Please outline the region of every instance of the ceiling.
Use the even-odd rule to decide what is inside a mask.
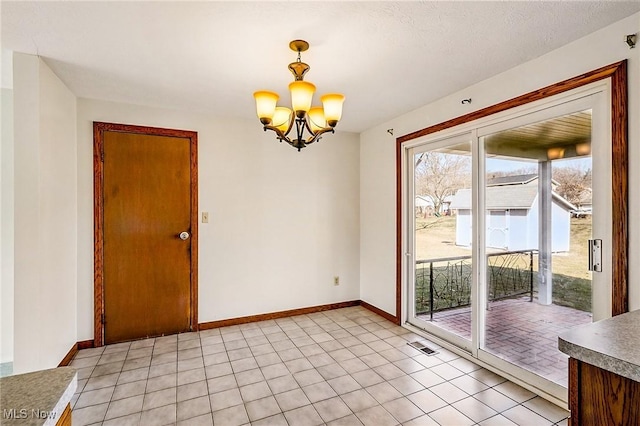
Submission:
[[[592,115],[592,110],[585,110],[497,132],[483,137],[486,157],[524,162],[529,161],[542,161],[571,158],[591,155]],[[471,156],[471,142],[466,142],[438,150],[441,152],[454,155]]]
[[[10,2],[2,0],[2,49],[40,55],[76,96],[209,113],[218,118],[256,119],[252,92],[261,88],[280,93],[283,105],[289,103],[286,86],[293,79],[286,66],[297,57],[288,47],[289,41],[299,38],[307,40],[311,46],[301,59],[312,67],[305,79],[314,83],[319,93],[340,92],[346,95],[343,119],[338,128],[345,131],[360,132],[546,53],[640,10],[640,1],[622,2],[457,1],[345,2],[242,2],[238,1],[164,2]]]
[[[545,161],[549,159],[569,158],[590,155],[592,120],[592,110],[587,110],[570,114],[488,135],[485,140],[487,154],[492,157],[500,157],[505,159],[520,160],[532,159],[539,161]]]

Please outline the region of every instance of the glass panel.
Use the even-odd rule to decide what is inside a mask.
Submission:
[[[567,357],[557,349],[557,335],[576,325],[591,322],[591,273],[587,271],[587,240],[591,238],[591,111],[588,110],[492,134],[481,138],[485,148],[485,181],[484,185],[486,277],[485,286],[485,336],[481,348],[499,357],[563,386],[567,386]]]
[[[415,250],[415,315],[418,320],[425,321],[436,327],[470,341],[471,337],[472,235],[470,214],[458,215],[460,206],[454,207],[456,193],[461,191],[471,193],[471,142],[465,142],[442,148],[431,150],[413,155],[415,170],[414,176],[415,218],[414,234]],[[471,212],[471,204],[464,206],[466,212]]]

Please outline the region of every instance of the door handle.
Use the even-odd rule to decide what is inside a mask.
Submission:
[[[189,232],[184,231],[179,234],[179,238],[184,241],[185,240],[187,240],[190,236]]]
[[[589,247],[588,252],[588,271],[601,272],[602,270],[602,239],[595,239],[593,240],[588,240]]]

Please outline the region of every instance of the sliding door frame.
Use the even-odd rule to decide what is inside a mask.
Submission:
[[[401,324],[408,319],[403,317],[403,295],[407,293],[403,286],[403,276],[406,270],[406,263],[403,246],[406,241],[406,208],[403,204],[404,177],[403,172],[404,144],[434,133],[461,125],[575,89],[605,79],[610,79],[611,101],[612,185],[612,277],[611,312],[613,316],[628,312],[628,137],[627,80],[626,59],[517,97],[396,138],[396,303],[396,323]]]
[[[452,146],[456,146],[468,143],[471,162],[471,178],[475,182],[477,167],[477,145],[474,141],[478,138],[476,129],[455,132],[430,141],[424,144],[414,145],[406,147],[407,152],[406,159],[406,185],[404,189],[407,196],[405,209],[403,214],[411,228],[415,230],[415,176],[414,157],[415,153],[437,151]],[[403,230],[407,245],[403,267],[407,275],[405,297],[407,313],[404,321],[409,323],[408,318],[415,318],[415,303],[409,303],[413,300],[409,297],[409,292],[415,293],[415,270],[416,254],[415,233],[408,232],[409,226]],[[470,331],[471,335],[468,339],[453,332],[435,326],[424,320],[419,320],[414,326],[421,328],[433,335],[451,342],[458,347],[475,356],[476,352],[473,343],[475,339],[475,321],[471,313]],[[471,312],[475,311],[478,299],[475,295],[477,290],[477,281],[474,277],[471,284],[471,302],[473,307]],[[472,277],[478,276],[478,259],[473,250],[471,250]],[[472,242],[474,240],[477,227],[473,225],[472,230]],[[472,199],[474,206],[477,198],[474,191]],[[475,185],[471,184],[472,190],[475,191]]]

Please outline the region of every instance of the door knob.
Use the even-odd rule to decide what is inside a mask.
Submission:
[[[179,238],[182,240],[187,240],[190,236],[190,234],[188,232],[184,231],[179,234]]]

